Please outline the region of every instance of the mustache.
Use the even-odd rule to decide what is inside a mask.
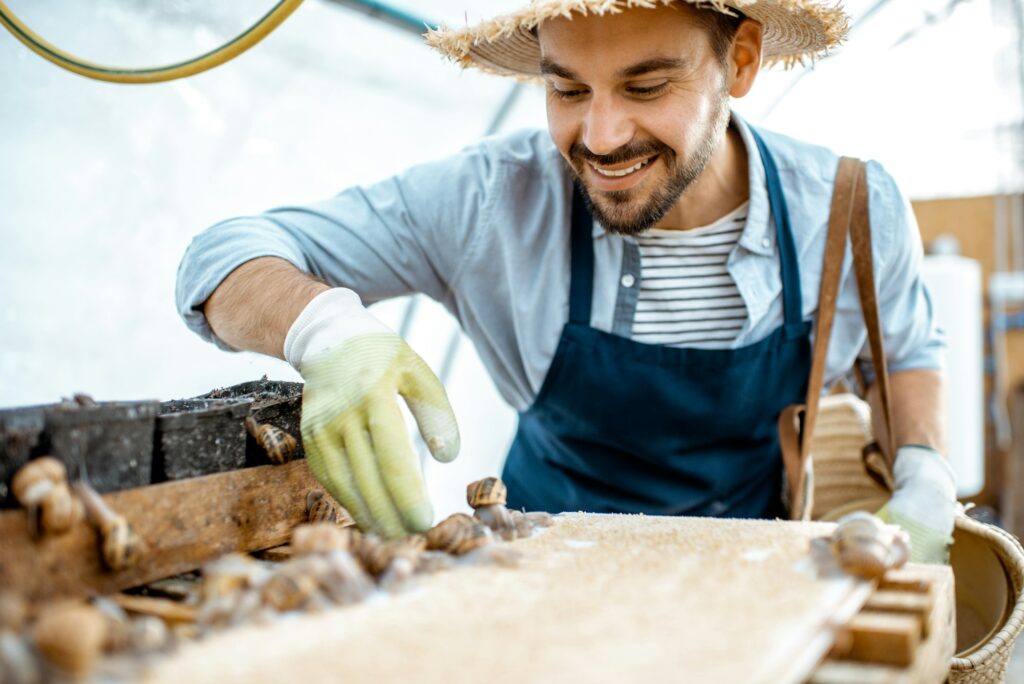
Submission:
[[[629,143],[607,154],[599,155],[592,152],[583,144],[579,142],[573,143],[569,150],[569,157],[577,164],[586,161],[601,165],[612,165],[625,162],[644,157],[650,157],[656,155],[671,155],[672,151],[665,144],[654,141],[639,141]]]

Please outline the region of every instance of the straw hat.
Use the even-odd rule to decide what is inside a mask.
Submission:
[[[541,22],[558,17],[572,18],[572,14],[595,15],[616,14],[630,8],[652,8],[671,4],[676,0],[531,0],[527,8],[459,29],[445,27],[427,32],[426,42],[449,59],[465,67],[472,66],[494,74],[530,79],[539,77],[540,47],[534,30]],[[732,15],[737,11],[763,24],[763,59],[766,65],[780,62],[787,66],[815,58],[843,40],[847,31],[847,17],[840,7],[827,0],[684,0],[694,5]]]

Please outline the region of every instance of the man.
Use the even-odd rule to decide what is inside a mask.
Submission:
[[[838,42],[846,29],[843,13],[811,0],[737,0],[698,6],[683,2],[541,0],[523,11],[473,27],[430,34],[428,41],[453,60],[505,74],[542,75],[548,95],[549,133],[523,132],[485,141],[450,159],[419,167],[366,189],[351,189],[324,203],[221,223],[197,237],[181,265],[178,307],[192,329],[229,347],[286,357],[304,376],[303,437],[311,471],[364,527],[392,537],[429,527],[433,513],[395,399],[404,396],[435,459],[454,459],[459,446],[455,419],[436,376],[407,345],[363,308],[363,302],[420,291],[445,304],[472,339],[503,395],[521,414],[505,470],[510,506],[553,511],[579,510],[752,517],[780,517],[782,468],[775,425],[782,407],[803,401],[810,365],[810,341],[837,156],[829,151],[754,129],[729,111],[729,101],[750,91],[762,62],[807,59]],[[953,478],[943,453],[941,347],[919,271],[921,252],[915,221],[892,180],[877,164],[868,164],[868,181],[880,304],[896,418],[895,494],[883,513],[909,530],[915,559],[943,561],[956,505]],[[862,355],[865,335],[851,270],[845,266],[828,366],[828,380],[843,376]]]

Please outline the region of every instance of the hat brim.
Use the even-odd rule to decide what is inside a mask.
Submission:
[[[679,0],[535,0],[525,9],[459,29],[443,26],[426,34],[427,44],[463,67],[474,67],[492,73],[532,80],[540,76],[540,48],[535,32],[536,27],[544,21],[560,17],[572,19],[573,14],[594,15],[616,14],[631,8],[653,8],[670,5]],[[738,11],[763,25],[762,60],[767,65],[779,63],[789,66],[819,57],[844,39],[848,29],[848,18],[840,7],[811,0],[680,0],[731,15]]]

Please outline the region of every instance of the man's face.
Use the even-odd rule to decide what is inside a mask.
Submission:
[[[542,53],[542,70],[547,83],[547,112],[551,137],[578,178],[596,218],[611,232],[634,235],[653,226],[668,212],[690,184],[700,175],[723,137],[728,121],[728,85],[722,62],[715,56],[708,35],[687,9],[661,5],[658,9],[634,9],[615,15],[562,18],[543,23],[537,31]]]

